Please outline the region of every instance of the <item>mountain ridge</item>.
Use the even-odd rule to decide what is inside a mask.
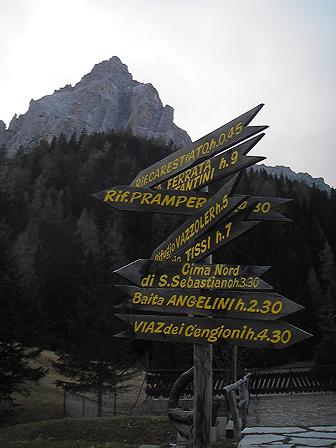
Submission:
[[[315,186],[315,187],[328,193],[332,192],[331,191],[331,186],[325,183],[323,177],[315,178],[308,173],[298,172],[298,173],[294,171],[289,167],[281,165],[272,166],[268,166],[264,164],[257,164],[248,169],[258,171],[265,170],[269,174],[278,178],[282,175],[290,180],[303,181],[311,187]]]
[[[150,83],[146,84],[134,80],[126,65],[122,63],[116,55],[108,60],[98,63],[73,86],[69,84],[37,100],[31,99],[27,113],[18,116],[15,114],[7,129],[4,122],[0,120],[0,144],[5,146],[10,156],[16,152],[20,146],[28,148],[44,139],[50,142],[53,137],[57,137],[62,133],[69,139],[74,132],[78,134],[85,132],[89,133],[117,131],[127,131],[139,136],[149,139],[153,138],[167,144],[172,143],[178,147],[188,144],[191,140],[187,132],[177,126],[174,122],[174,109],[168,105],[163,106],[157,90]]]
[[[39,143],[42,138],[49,142],[62,133],[69,139],[74,133],[78,135],[84,132],[89,134],[116,131],[123,132],[127,131],[147,139],[155,139],[167,144],[172,143],[177,147],[182,147],[190,143],[191,139],[187,132],[177,126],[174,122],[174,109],[168,105],[163,106],[158,92],[151,83],[144,84],[134,79],[128,68],[116,55],[108,60],[95,64],[90,72],[84,75],[74,86],[68,84],[37,100],[31,99],[27,113],[18,116],[14,115],[7,128],[5,123],[0,119],[0,146],[4,144],[10,158],[20,147],[29,148]],[[331,187],[325,183],[323,178],[313,178],[309,173],[297,173],[285,166],[277,166],[273,167],[261,164],[250,168],[257,171],[263,169],[270,174],[277,177],[284,176],[290,179],[299,180],[328,192],[332,191]]]

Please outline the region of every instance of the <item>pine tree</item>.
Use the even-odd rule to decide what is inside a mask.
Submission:
[[[80,286],[80,292],[73,300],[72,314],[66,320],[68,339],[64,352],[60,353],[55,368],[68,379],[58,384],[68,390],[75,392],[83,392],[95,394],[97,401],[98,417],[102,416],[103,396],[108,393],[119,394],[127,389],[126,383],[139,371],[133,367],[134,357],[131,351],[130,342],[114,338],[114,334],[122,329],[122,324],[114,315],[113,307],[117,302],[117,296],[112,278],[111,273],[120,260],[123,239],[116,220],[111,220],[109,225],[105,229],[100,241],[99,229],[89,211],[84,207],[77,222],[77,234],[80,239],[81,252],[80,259],[83,270],[83,275]]]
[[[304,290],[304,299],[303,303],[306,308],[307,321],[309,321],[309,327],[306,329],[316,336],[318,336],[320,331],[319,325],[315,316],[318,315],[321,304],[322,295],[320,283],[314,267],[311,267],[307,278],[305,283]]]
[[[77,223],[77,231],[80,237],[81,242],[85,256],[94,258],[98,255],[100,250],[99,239],[99,232],[95,221],[88,210],[85,207],[82,211]]]
[[[0,341],[0,401],[12,402],[14,393],[29,395],[29,391],[27,387],[27,382],[33,382],[37,383],[47,372],[43,367],[31,367],[31,360],[35,360],[37,358],[41,351],[40,349],[33,349],[25,347],[22,343],[12,340],[6,342]]]
[[[24,323],[26,304],[24,300],[23,293],[19,286],[19,280],[15,260],[11,254],[9,246],[8,230],[0,221],[0,307],[1,311],[0,318],[0,400],[12,401],[14,393],[27,393],[26,385],[27,381],[34,381],[36,382],[44,376],[46,372],[42,367],[32,367],[30,361],[39,355],[40,349],[28,349],[22,342],[26,336],[24,327]]]
[[[2,165],[6,165],[8,163],[7,152],[5,145],[0,145],[0,166]]]
[[[332,324],[332,318],[336,313],[336,268],[334,255],[327,241],[323,250],[320,254],[321,267],[320,270],[320,276],[322,287],[323,294],[321,306],[319,312],[320,319],[320,323],[322,330],[328,332]]]
[[[322,334],[322,338],[319,344],[317,345],[315,355],[315,361],[316,365],[327,364],[336,364],[336,330],[334,326],[334,322],[336,311],[336,268],[334,255],[327,241],[323,250],[320,254],[321,267],[320,268],[320,280],[322,287],[322,293],[321,304],[317,314]]]
[[[139,370],[133,366],[135,358],[130,341],[114,338],[114,334],[121,330],[120,324],[113,314],[113,303],[110,297],[96,297],[92,291],[83,291],[81,297],[77,298],[72,315],[67,321],[69,338],[66,351],[59,353],[58,360],[54,365],[58,372],[68,379],[64,381],[59,381],[57,385],[74,392],[84,392],[94,394],[97,400],[98,417],[102,416],[103,395],[107,393],[119,394],[127,390],[127,383]]]

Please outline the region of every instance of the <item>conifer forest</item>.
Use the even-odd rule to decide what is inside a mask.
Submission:
[[[42,367],[30,368],[29,360],[43,349],[55,351],[59,356],[56,367],[70,379],[81,371],[84,379],[77,389],[90,388],[91,370],[99,373],[106,390],[110,390],[115,383],[127,379],[123,372],[131,373],[131,368],[165,368],[188,367],[192,365],[192,346],[116,339],[112,336],[125,328],[125,324],[114,316],[113,307],[124,299],[114,285],[123,282],[112,271],[139,258],[149,258],[154,248],[168,236],[186,217],[114,211],[104,206],[91,196],[95,192],[117,185],[128,185],[139,171],[166,156],[175,148],[148,141],[129,134],[121,134],[113,133],[73,136],[68,142],[62,135],[50,143],[44,141],[28,151],[22,147],[13,158],[7,157],[3,147],[0,156],[0,308],[0,354],[21,377],[37,380],[44,374]],[[311,333],[314,337],[281,351],[250,350],[245,367],[278,365],[300,360],[310,360],[318,364],[336,364],[336,346],[329,334],[336,311],[336,191],[332,188],[330,194],[300,182],[269,176],[266,172],[250,170],[242,174],[236,192],[294,199],[283,207],[284,214],[292,219],[291,223],[263,223],[214,255],[214,262],[272,266],[262,277],[278,292],[306,308],[286,318],[289,322]],[[0,390],[1,398],[10,396],[21,385],[17,378],[9,384],[2,369],[0,373],[5,386]]]

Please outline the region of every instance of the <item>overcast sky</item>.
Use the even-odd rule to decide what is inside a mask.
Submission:
[[[336,186],[335,126],[336,98],[336,61],[335,57],[336,37],[336,1],[329,0],[81,0],[0,0],[0,118],[8,124],[14,113],[21,114],[26,112],[31,98],[37,99],[69,83],[74,84],[97,63],[116,55],[126,64],[136,81],[153,83],[163,102],[175,108],[175,123],[187,131],[193,141],[262,102],[266,105],[252,124],[270,124],[266,136],[252,154],[267,156],[266,164],[290,166],[295,171],[308,172],[315,177],[324,177],[327,183]]]

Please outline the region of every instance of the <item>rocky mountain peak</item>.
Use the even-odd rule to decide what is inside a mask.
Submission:
[[[88,85],[93,82],[100,82],[108,80],[120,86],[132,83],[133,79],[132,74],[128,70],[127,65],[123,64],[117,56],[114,56],[108,60],[95,64],[91,72],[83,76],[81,80],[75,87],[79,84],[83,86]]]
[[[88,133],[118,131],[128,131],[143,137],[157,139],[167,143],[172,142],[178,147],[188,144],[191,140],[186,131],[179,128],[173,123],[174,111],[170,105],[163,106],[158,93],[152,84],[144,84],[134,80],[127,67],[116,55],[108,60],[99,63],[74,86],[67,85],[37,100],[31,100],[28,111],[18,117],[14,115],[7,130],[0,124],[0,144],[6,144],[9,154],[13,154],[21,146],[29,148],[43,139],[50,141],[54,136],[58,136],[63,132],[69,139],[74,132],[78,135],[84,130]]]

